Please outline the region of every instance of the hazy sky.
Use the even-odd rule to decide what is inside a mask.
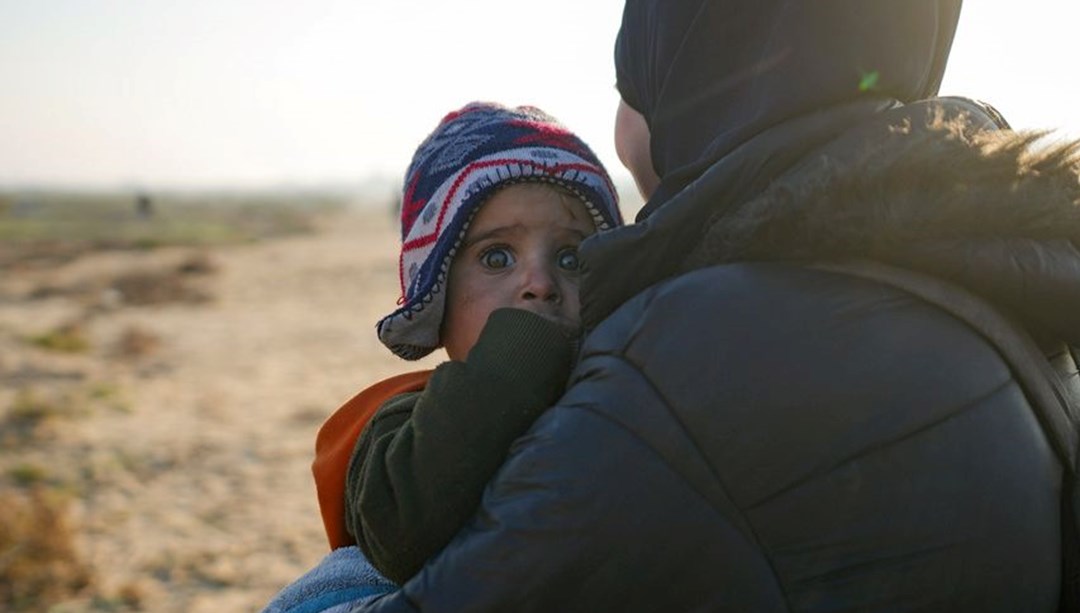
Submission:
[[[177,0],[0,0],[0,185],[51,184],[117,186],[253,186],[358,181],[376,173],[399,177],[415,147],[445,112],[473,99],[537,105],[551,112],[589,141],[608,166],[621,172],[610,139],[616,103],[612,48],[622,6],[621,0],[551,0],[525,5],[498,0],[317,0],[305,1]],[[971,95],[994,103],[1017,127],[1062,127],[1080,136],[1080,70],[1077,65],[1080,3],[1075,0],[1028,0],[1020,5],[1002,0],[967,0],[942,93]]]

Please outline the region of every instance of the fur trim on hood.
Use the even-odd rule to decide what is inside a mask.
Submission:
[[[925,125],[912,125],[911,119],[883,128],[856,147],[829,147],[779,178],[757,197],[713,217],[700,243],[685,261],[684,270],[733,261],[803,261],[865,257],[915,269],[960,283],[1073,344],[1080,339],[1080,142],[1051,141],[1046,132],[972,131],[966,117],[945,118],[940,113]]]
[[[890,130],[887,141],[868,144],[859,160],[846,164],[826,154],[784,177],[758,197],[711,221],[708,233],[694,256],[704,263],[744,260],[811,259],[853,256],[886,257],[913,243],[953,239],[994,239],[999,237],[1080,240],[1080,141],[1067,141],[1037,146],[1047,133],[983,132],[974,136],[964,134],[965,123],[938,119],[924,130],[912,130],[909,122]]]

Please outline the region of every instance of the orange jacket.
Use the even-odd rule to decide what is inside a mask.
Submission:
[[[334,412],[321,426],[316,438],[315,457],[312,465],[320,511],[331,549],[335,549],[355,544],[345,525],[345,481],[351,457],[362,430],[382,405],[392,397],[405,393],[424,390],[433,370],[425,370],[398,375],[373,384],[356,395]]]

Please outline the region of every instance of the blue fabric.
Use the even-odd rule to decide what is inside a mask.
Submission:
[[[313,613],[326,612],[340,605],[359,605],[367,600],[396,590],[397,586],[378,572],[363,555],[359,548],[351,546],[336,549],[322,559],[319,564],[279,592],[269,604],[263,609],[263,613]]]

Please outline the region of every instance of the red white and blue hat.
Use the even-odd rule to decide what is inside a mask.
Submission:
[[[511,108],[491,103],[474,102],[445,116],[429,137],[419,146],[406,173],[401,208],[402,238],[399,272],[402,294],[397,309],[377,323],[378,338],[398,356],[411,360],[421,358],[441,346],[439,334],[444,312],[446,279],[452,260],[477,209],[500,188],[523,182],[544,182],[556,185],[582,199],[599,232],[622,224],[616,191],[607,172],[592,150],[579,138],[541,110],[531,107]]]

